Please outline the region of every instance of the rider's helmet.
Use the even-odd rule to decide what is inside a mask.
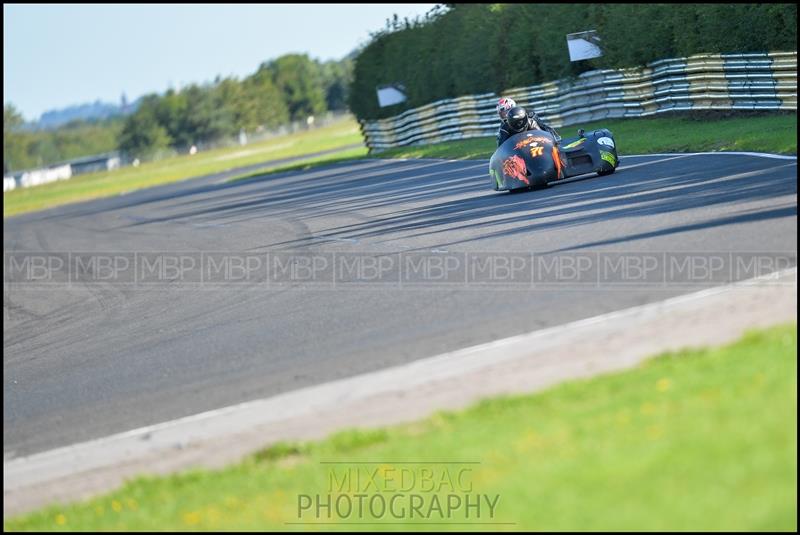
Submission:
[[[505,121],[509,110],[516,106],[516,104],[514,100],[510,98],[500,98],[497,104],[496,109],[501,121]]]
[[[526,111],[524,108],[515,106],[509,110],[506,120],[509,130],[516,134],[524,131],[528,128],[528,116]]]

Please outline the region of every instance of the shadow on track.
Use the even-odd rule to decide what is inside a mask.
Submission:
[[[797,194],[796,162],[766,162],[762,159],[742,157],[717,158],[710,166],[713,156],[704,156],[703,167],[697,165],[700,157],[688,158],[679,162],[655,162],[606,177],[589,176],[547,189],[512,195],[490,191],[485,161],[460,161],[422,160],[414,161],[362,160],[304,172],[289,172],[227,184],[175,185],[154,194],[145,192],[127,200],[115,199],[93,210],[66,212],[68,216],[89,216],[111,211],[136,210],[135,220],[118,228],[183,221],[234,223],[284,217],[306,220],[355,215],[359,222],[328,227],[315,236],[289,241],[261,244],[256,248],[294,248],[310,246],[321,238],[351,241],[443,235],[442,246],[478,241],[501,233],[505,236],[602,223],[611,224],[617,219],[659,214],[723,204],[736,204]],[[796,203],[667,227],[657,231],[624,235],[611,239],[582,244],[587,247],[640,239],[666,234],[749,221],[796,215]],[[446,240],[454,230],[468,230],[469,236]],[[366,211],[378,211],[378,215],[366,215]]]

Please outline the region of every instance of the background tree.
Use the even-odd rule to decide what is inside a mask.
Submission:
[[[471,94],[502,91],[570,77],[592,69],[636,67],[655,60],[704,53],[729,53],[797,51],[797,4],[638,4],[442,4],[424,16],[409,21],[392,18],[357,55],[348,100],[350,108],[360,120],[388,117],[437,100]],[[565,34],[596,28],[602,41],[603,57],[570,63]],[[384,108],[378,107],[376,87],[388,83],[403,83],[409,99],[404,103]]]
[[[119,117],[94,121],[74,120],[54,130],[37,130],[26,124],[24,118],[12,104],[5,104],[4,109],[4,173],[17,171],[55,163],[84,156],[110,152],[116,150],[118,135],[122,127],[123,119]]]
[[[256,72],[243,79],[218,77],[211,83],[190,85],[179,92],[172,89],[161,95],[153,94],[142,97],[137,111],[127,116],[94,123],[81,121],[46,132],[22,131],[24,120],[13,106],[6,106],[4,126],[4,167],[18,169],[51,163],[74,157],[108,152],[118,148],[133,157],[149,157],[166,147],[185,152],[190,146],[207,144],[236,136],[242,129],[248,132],[275,128],[292,120],[305,121],[309,115],[318,115],[328,110],[345,110],[347,103],[348,89],[353,73],[352,58],[322,63],[311,59],[306,55],[290,54],[262,64]]]
[[[288,54],[268,63],[266,67],[271,74],[273,83],[283,94],[291,120],[302,120],[311,115],[317,115],[326,111],[325,95],[319,70],[318,65],[305,54]]]
[[[128,117],[119,136],[119,149],[131,157],[142,158],[149,158],[159,151],[168,148],[172,141],[166,129],[159,124],[156,114],[157,96],[151,95],[143,100],[137,112]]]
[[[242,104],[240,110],[242,125],[246,130],[254,130],[259,127],[274,128],[289,121],[289,111],[283,94],[277,86],[273,83],[271,74],[267,69],[261,68],[254,74],[244,80],[243,85],[244,93],[242,97]]]
[[[4,173],[16,169],[23,169],[27,164],[28,158],[27,149],[24,137],[17,132],[24,122],[22,115],[12,104],[4,104],[4,147],[3,151],[4,165]]]
[[[319,68],[325,97],[326,106],[328,110],[342,111],[347,109],[347,101],[349,90],[349,86],[352,81],[353,71],[353,60],[350,58],[346,58],[341,61],[329,61],[319,64]]]

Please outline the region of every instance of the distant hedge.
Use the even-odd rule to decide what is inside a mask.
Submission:
[[[575,75],[588,70],[639,66],[654,60],[703,53],[734,53],[796,50],[797,5],[791,4],[442,4],[422,18],[412,21],[388,21],[385,29],[377,33],[355,60],[353,84],[350,89],[350,109],[361,119],[384,118],[439,99],[526,86]],[[565,34],[591,29],[598,30],[605,56],[597,59],[570,63]],[[379,109],[375,86],[387,83],[403,83],[409,97],[406,103]]]

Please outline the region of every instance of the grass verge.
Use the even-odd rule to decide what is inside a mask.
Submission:
[[[369,431],[347,431],[318,442],[278,444],[234,466],[218,471],[195,471],[169,477],[135,479],[116,492],[76,505],[51,507],[25,516],[4,520],[5,530],[164,530],[405,529],[432,529],[431,520],[437,529],[586,530],[797,530],[797,354],[796,323],[750,333],[732,346],[665,354],[628,371],[564,384],[533,395],[495,398],[458,413],[441,413],[417,423]],[[360,520],[354,507],[348,516],[332,507],[329,519],[324,508],[307,510],[299,495],[308,495],[324,504],[333,483],[332,503],[354,503],[363,486],[369,502],[379,495],[386,501],[400,495],[395,513],[405,506],[399,519],[376,508]],[[441,504],[456,504],[448,495],[487,497],[494,501],[493,517],[486,505],[468,518],[466,507],[443,519],[432,507],[435,495]],[[347,470],[363,475],[358,489],[338,488]],[[410,519],[413,503],[409,494],[421,495],[423,518]],[[480,465],[446,465],[442,462],[478,461]],[[431,461],[435,464],[402,464],[397,461]],[[434,481],[439,485],[432,492],[424,481]],[[423,469],[434,473],[427,480]]]
[[[560,128],[559,133],[564,137],[576,136],[578,127],[588,130],[606,127],[614,134],[620,155],[669,152],[742,151],[764,152],[782,154],[797,154],[797,113],[791,113],[727,116],[705,113],[701,114],[635,119],[606,120]],[[374,155],[381,158],[436,158],[459,159],[489,159],[496,148],[495,137],[483,137],[424,146],[391,149]]]
[[[250,145],[246,148],[220,149],[194,156],[183,156],[112,172],[85,175],[66,181],[4,193],[4,217],[74,202],[109,196],[251,164],[314,153],[358,143],[362,140],[357,124],[353,120],[312,131]],[[608,128],[614,133],[621,155],[665,152],[750,151],[786,154],[797,154],[797,115],[793,113],[773,113],[730,117],[713,114],[680,115],[669,117],[601,121],[563,128],[561,133],[566,137],[573,135],[579,126],[587,130],[603,127]],[[343,161],[367,158],[409,158],[488,159],[496,148],[494,137],[483,137],[424,146],[396,148],[370,155],[365,147],[307,159],[300,163],[280,164],[269,170],[245,173],[228,181],[245,180],[287,171],[306,170]]]
[[[697,113],[693,115],[660,116],[655,118],[600,121],[562,128],[560,133],[566,137],[576,135],[579,127],[589,130],[603,127],[612,130],[620,148],[620,155],[668,152],[746,151],[782,154],[797,154],[797,114],[779,113],[735,114]],[[489,159],[496,148],[495,137],[489,136],[422,146],[402,147],[368,155],[366,148],[333,157],[322,157],[299,164],[282,165],[270,170],[244,174],[230,181],[249,179],[287,171],[304,170],[349,159],[378,158],[387,159],[396,158]]]
[[[227,170],[238,167],[325,151],[363,142],[357,122],[351,118],[316,129],[274,138],[241,146],[223,148],[203,152],[193,155],[182,155],[154,162],[145,163],[137,167],[128,167],[108,172],[92,173],[45,185],[19,189],[4,193],[3,211],[5,217],[71,203],[109,196]],[[362,154],[355,151],[346,151],[356,155]],[[366,147],[360,151],[366,153]]]
[[[231,182],[251,179],[285,172],[310,170],[323,165],[328,165],[348,161],[360,160],[368,157],[368,150],[365,146],[341,151],[331,155],[326,155],[305,159],[301,162],[286,164],[282,164],[270,169],[247,173],[230,178],[225,182]]]

